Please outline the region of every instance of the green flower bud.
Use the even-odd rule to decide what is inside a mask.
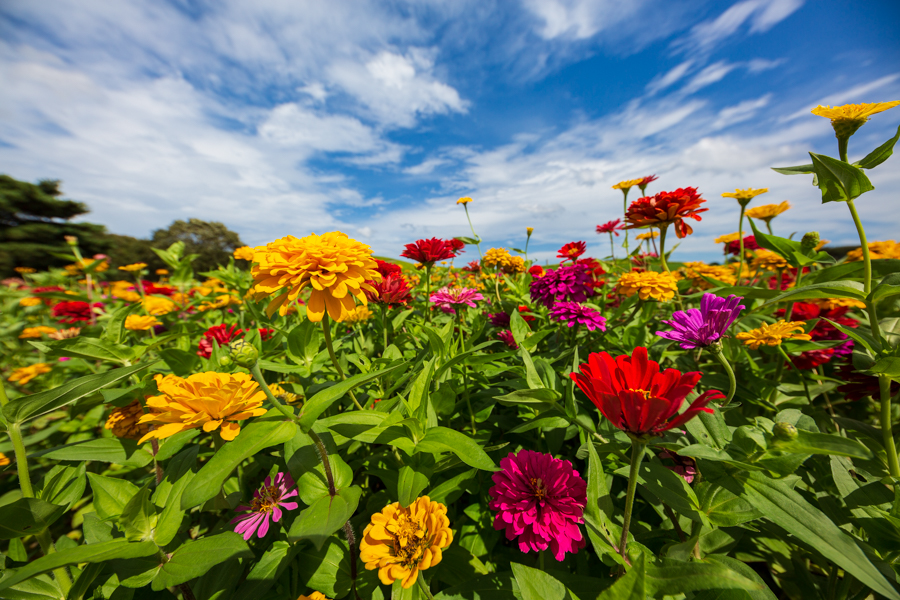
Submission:
[[[809,252],[815,249],[820,241],[820,236],[818,232],[807,232],[803,237],[801,241],[801,250],[804,252]]]
[[[240,366],[247,368],[251,368],[258,361],[259,353],[253,344],[243,339],[238,339],[233,341],[229,345],[230,357]]]
[[[799,435],[796,426],[786,422],[777,422],[773,428],[773,436],[779,439],[788,440],[794,439]]]
[[[228,356],[221,356],[218,360],[219,365],[225,367],[232,365],[234,361]]]

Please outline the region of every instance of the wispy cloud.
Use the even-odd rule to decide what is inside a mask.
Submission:
[[[708,52],[739,31],[747,23],[749,33],[764,33],[799,9],[803,4],[803,0],[743,0],[731,6],[716,18],[702,22],[694,26],[687,37],[676,42],[675,47],[683,52]]]

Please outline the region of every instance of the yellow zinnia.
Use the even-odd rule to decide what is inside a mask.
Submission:
[[[13,270],[18,273],[21,274],[29,274],[34,273],[37,271],[33,268],[27,267],[17,267]]]
[[[688,262],[684,264],[683,271],[685,277],[691,280],[693,287],[700,289],[710,289],[714,286],[703,277],[709,277],[718,281],[731,285],[735,285],[736,281],[735,271],[731,266],[717,265],[708,265],[702,262]]]
[[[144,269],[148,266],[147,263],[134,263],[132,264],[118,267],[119,270],[129,272],[134,272],[139,271]]]
[[[760,269],[764,271],[777,271],[786,268],[788,265],[787,261],[781,256],[771,251],[762,248],[755,251],[756,255],[752,262],[752,267],[755,269]]]
[[[865,309],[866,307],[865,303],[859,300],[848,298],[827,298],[825,299],[818,299],[810,300],[810,302],[817,305],[823,310],[831,310],[835,308],[844,307],[860,309]]]
[[[283,317],[288,310],[288,301],[293,302],[304,288],[311,287],[311,292],[307,307],[307,317],[314,322],[321,321],[326,311],[333,320],[341,322],[355,306],[354,298],[367,305],[366,291],[378,293],[366,280],[380,281],[381,277],[369,246],[350,238],[342,232],[329,232],[320,236],[313,234],[300,239],[290,236],[277,240],[257,249],[254,254],[255,264],[252,269],[255,295],[257,299],[282,291],[268,304],[267,313],[271,316],[277,309]]]
[[[750,218],[762,220],[767,223],[777,216],[792,208],[791,204],[787,201],[784,201],[779,204],[770,204],[753,207],[747,210],[745,214]]]
[[[240,421],[267,413],[261,405],[266,396],[249,374],[240,373],[230,374],[206,372],[192,374],[186,379],[173,375],[156,375],[155,379],[161,395],[148,398],[146,403],[151,412],[142,416],[138,422],[162,425],[140,438],[139,444],[153,438],[163,439],[181,431],[199,428],[208,433],[220,428],[221,439],[228,441],[233,440],[240,432]]]
[[[470,197],[462,197],[457,200],[456,204],[468,205],[467,204],[471,202],[472,202],[472,198]]]
[[[661,301],[667,301],[672,299],[677,291],[676,280],[674,276],[668,272],[638,271],[631,271],[620,276],[617,283],[617,292],[630,298],[637,293],[642,301],[650,299]]]
[[[781,345],[782,341],[786,339],[790,339],[803,340],[807,341],[811,339],[810,335],[803,333],[805,324],[803,321],[786,321],[782,319],[774,324],[763,323],[761,327],[745,332],[738,332],[735,337],[754,350],[759,348],[760,345],[776,346]]]
[[[845,139],[854,134],[861,126],[867,122],[870,116],[890,109],[900,105],[900,101],[852,104],[832,107],[820,105],[811,110],[812,114],[830,119],[838,139]]]
[[[868,246],[871,260],[880,259],[900,259],[900,244],[892,240],[887,241],[878,241],[869,243]],[[858,248],[848,252],[847,257],[847,262],[862,261],[862,248]]]
[[[0,452],[0,467],[4,467],[10,464],[10,460],[4,453]]]
[[[346,315],[345,322],[353,324],[363,322],[371,318],[375,314],[366,306],[360,305]]]
[[[25,385],[35,378],[42,374],[49,373],[51,369],[50,365],[43,363],[37,363],[32,365],[15,369],[7,380],[15,384],[17,382],[21,385]]]
[[[56,328],[45,326],[36,326],[34,327],[28,327],[24,328],[18,337],[21,339],[27,339],[40,338],[44,335],[56,332]]]
[[[325,595],[317,591],[313,591],[308,596],[301,594],[297,600],[330,600]]]
[[[744,190],[740,189],[735,189],[735,192],[730,192],[722,193],[721,196],[723,197],[736,199],[742,206],[746,206],[751,200],[757,196],[768,192],[767,188],[756,189],[748,188]]]
[[[158,316],[167,314],[178,310],[178,305],[169,298],[158,296],[147,296],[143,299],[142,304],[143,308],[151,315]]]
[[[198,306],[198,310],[205,311],[227,307],[230,305],[237,305],[242,303],[240,299],[227,294],[217,296],[215,300],[203,302]]]
[[[20,306],[26,307],[30,307],[38,305],[41,303],[41,299],[36,297],[27,297],[21,298],[18,302]]]
[[[360,557],[369,571],[377,569],[380,581],[386,585],[392,585],[394,581],[399,579],[403,588],[408,589],[416,582],[419,572],[438,564],[442,559],[442,550],[452,543],[453,535],[450,529],[446,505],[431,501],[428,496],[418,497],[408,508],[402,507],[397,501],[372,516],[370,524],[365,528],[360,545]]]
[[[651,240],[659,237],[659,231],[652,230],[645,233],[638,234],[636,237],[637,240],[642,241],[647,240]]]
[[[149,424],[140,424],[139,419],[145,414],[139,400],[135,400],[124,407],[114,409],[109,416],[105,423],[104,428],[111,431],[116,437],[121,438],[138,440],[149,432],[150,428]]]
[[[126,317],[124,324],[125,329],[136,331],[146,331],[162,323],[154,316],[130,315]]]
[[[612,186],[612,189],[619,189],[625,191],[629,190],[632,187],[639,185],[644,179],[640,178],[639,179],[625,180],[618,183]]]
[[[509,264],[512,258],[508,251],[504,248],[490,248],[484,253],[483,261],[486,266],[502,267]]]
[[[169,273],[170,272],[166,269],[162,268],[161,269],[157,269],[155,272],[156,275],[168,275]]]
[[[251,262],[253,261],[254,251],[252,247],[247,246],[243,246],[234,250],[233,254],[234,258]]]
[[[718,237],[714,240],[714,243],[719,244],[728,244],[732,242],[740,240],[740,236],[739,232],[735,232],[730,234],[726,234]]]
[[[526,232],[529,237],[533,234],[534,228],[532,227],[526,227]]]

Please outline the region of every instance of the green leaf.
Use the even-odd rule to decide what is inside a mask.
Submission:
[[[195,371],[200,358],[196,353],[190,352],[176,348],[163,348],[158,351],[159,355],[174,374],[180,377],[187,377]]]
[[[872,302],[876,303],[886,298],[900,294],[900,273],[894,273],[884,278],[875,288],[870,295]]]
[[[22,497],[13,502],[0,506],[0,539],[6,540],[36,534],[50,525],[66,511],[66,507],[52,504],[36,498],[26,498]]]
[[[862,283],[848,280],[817,283],[792,289],[775,297],[767,302],[762,306],[768,306],[786,300],[795,301],[805,299],[844,297],[864,301],[866,297]]]
[[[819,187],[822,192],[823,202],[840,201],[847,201],[858,197],[865,192],[875,189],[862,169],[831,157],[810,152]]]
[[[900,126],[898,126],[897,133],[891,138],[870,153],[864,158],[856,164],[861,168],[866,169],[871,169],[881,164],[892,155],[894,146],[900,138]]]
[[[778,600],[772,592],[765,584],[762,578],[750,566],[739,560],[720,554],[707,555],[705,561],[721,564],[731,570],[760,585],[759,589],[753,590],[739,590],[733,589],[726,592],[718,591],[704,591],[694,595],[694,600]]]
[[[423,473],[415,470],[411,467],[407,465],[400,469],[398,481],[398,500],[401,506],[406,507],[413,503],[422,491],[428,486],[429,482],[428,477]]]
[[[100,563],[115,559],[123,559],[145,557],[155,555],[158,549],[155,543],[149,542],[130,543],[121,538],[110,541],[94,544],[87,544],[52,553],[37,559],[16,571],[12,576],[4,578],[0,583],[0,590],[4,590],[20,582],[63,566],[85,563]]]
[[[519,352],[524,364],[527,384],[530,389],[534,390],[546,388],[537,371],[533,360],[529,352],[524,347],[520,347]]]
[[[152,462],[152,454],[138,447],[134,441],[115,438],[98,438],[75,443],[57,448],[43,454],[44,457],[62,461],[94,461],[121,464],[140,468]]]
[[[152,533],[157,521],[157,516],[150,499],[150,489],[145,486],[126,503],[118,520],[118,526],[128,541],[141,541],[150,540]]]
[[[762,247],[770,250],[780,255],[793,266],[799,268],[814,263],[830,264],[835,262],[834,258],[826,252],[822,251],[817,252],[813,249],[805,250],[800,242],[764,233],[756,227],[754,221],[749,219],[757,243]]]
[[[777,172],[786,175],[805,174],[810,174],[815,173],[813,164],[807,164],[798,166],[775,168],[771,169]]]
[[[53,411],[73,403],[101,389],[117,383],[141,371],[158,365],[159,361],[135,366],[120,368],[104,373],[82,377],[74,380],[64,385],[45,392],[30,395],[10,401],[3,409],[4,415],[9,423],[22,423],[30,419]]]
[[[454,239],[456,239],[463,242],[468,245],[477,245],[480,241],[480,240],[470,237],[458,236]]]
[[[865,371],[868,374],[875,376],[886,376],[892,379],[900,381],[900,357],[894,356],[886,356],[878,359],[870,368]]]
[[[235,598],[261,598],[275,584],[276,580],[288,565],[291,559],[291,544],[277,539],[259,560],[255,562],[245,580],[235,594]]]
[[[642,462],[639,469],[639,482],[654,495],[671,507],[677,512],[693,520],[707,524],[706,514],[701,510],[699,501],[690,485],[683,478],[654,459]],[[629,468],[625,466],[624,471],[627,478]]]
[[[78,336],[78,337],[47,342],[38,342],[50,358],[64,357],[83,358],[89,360],[95,360],[108,361],[121,364],[127,364],[136,357],[131,347],[113,343],[96,338]]]
[[[181,497],[194,476],[193,472],[187,471],[173,486],[166,499],[165,505],[153,531],[153,539],[160,546],[166,546],[175,538],[181,526],[185,512],[181,507]]]
[[[444,427],[432,427],[427,430],[425,436],[416,446],[417,451],[432,452],[453,452],[461,461],[470,466],[481,470],[494,471],[499,470],[492,459],[487,455],[480,444],[463,433]]]
[[[178,585],[189,581],[202,575],[214,566],[233,558],[253,558],[253,554],[247,544],[239,534],[230,531],[193,541],[189,541],[177,549],[172,555],[169,561],[162,565],[152,582],[151,589],[158,592],[166,588]]]
[[[725,448],[732,439],[732,434],[727,426],[720,410],[715,407],[710,407],[715,412],[711,413],[700,412],[697,416],[686,423],[685,427],[692,436],[700,443],[720,450]]]
[[[351,586],[349,551],[344,540],[332,536],[321,549],[316,550],[305,544],[296,555],[296,562],[299,579],[311,589],[327,595],[328,598],[350,598],[349,594]]]
[[[819,454],[839,456],[844,456],[861,459],[869,459],[873,458],[871,450],[856,440],[831,434],[812,432],[797,429],[797,437],[789,440],[779,438],[775,438],[769,442],[769,450],[806,454]]]
[[[715,483],[704,481],[695,485],[695,489],[703,511],[707,516],[712,524],[721,527],[732,527],[763,517],[762,513],[753,508],[748,501],[729,490]]]
[[[409,365],[408,360],[377,371],[357,375],[321,391],[317,393],[304,404],[300,414],[300,425],[303,431],[309,431],[317,418],[335,402],[356,387],[379,377],[387,375]]]
[[[531,329],[516,307],[511,311],[510,320],[510,329],[517,345],[522,346],[531,333]]]
[[[81,500],[85,490],[87,482],[85,465],[81,464],[76,467],[58,465],[53,467],[44,477],[37,488],[36,496],[40,499],[50,503],[62,506],[67,510],[72,505]]]
[[[846,334],[856,342],[860,344],[874,354],[881,352],[881,344],[871,336],[869,329],[859,328],[853,328],[847,327],[824,317],[822,318],[829,323],[840,332]]]
[[[130,481],[108,477],[92,473],[87,473],[94,497],[93,504],[98,515],[103,519],[107,519],[119,516],[130,499],[138,493],[140,489]]]
[[[309,539],[320,550],[324,543],[350,519],[356,510],[362,490],[357,486],[351,486],[338,491],[337,495],[333,497],[327,496],[320,499],[300,513],[294,521],[288,534],[289,540],[293,542],[302,539]]]
[[[313,468],[305,472],[296,480],[300,499],[307,505],[311,505],[323,497],[329,494],[327,479],[321,460],[318,460]],[[352,484],[353,472],[350,466],[336,453],[331,453],[329,458],[335,489],[338,490]],[[287,466],[292,467],[294,462],[290,461]]]
[[[541,389],[529,389],[517,390],[502,396],[495,397],[497,401],[503,404],[513,405],[518,404],[527,404],[531,405],[538,404],[544,404],[558,400],[562,395],[555,390],[543,388]]]
[[[641,552],[638,556],[633,565],[626,573],[626,574],[599,595],[595,600],[646,600],[647,596],[646,576],[645,567],[645,556]]]
[[[424,400],[427,404],[428,394],[430,387],[435,363],[439,360],[439,356],[435,356],[426,362],[423,368],[419,373],[410,389],[407,402],[411,416],[415,416]]]
[[[231,473],[240,463],[266,448],[283,443],[293,438],[297,428],[293,422],[255,421],[244,427],[235,439],[224,444],[207,464],[197,473],[190,487],[182,496],[181,508],[186,510],[203,503],[215,496]]]
[[[511,567],[523,600],[579,600],[561,582],[543,571],[512,562]]]
[[[121,307],[113,312],[110,318],[106,321],[105,328],[102,338],[107,342],[114,345],[120,344],[125,336],[124,324],[126,319],[134,310],[140,306],[139,302]]]
[[[653,565],[647,566],[646,581],[649,595],[675,595],[710,589],[723,590],[760,590],[766,588],[755,581],[721,564],[712,564],[700,562],[687,562],[667,559],[659,566]]]
[[[587,444],[589,458],[588,463],[587,502],[584,516],[598,528],[608,544],[599,548],[595,544],[595,550],[599,556],[615,552],[614,546],[617,542],[613,536],[611,520],[615,510],[609,492],[609,484],[601,461],[592,441],[589,440]]]

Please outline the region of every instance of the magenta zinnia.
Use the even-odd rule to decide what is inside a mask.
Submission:
[[[484,300],[483,295],[473,288],[455,288],[443,287],[431,295],[429,300],[445,312],[455,314],[454,306],[464,304],[475,309],[476,306],[475,301]]]
[[[562,561],[567,552],[575,553],[586,545],[578,524],[583,523],[583,511],[586,504],[586,483],[574,469],[569,461],[554,458],[550,455],[522,449],[516,454],[511,453],[499,462],[502,470],[491,475],[495,485],[488,491],[492,498],[489,507],[497,512],[494,522],[494,529],[505,530],[507,539],[512,540],[517,538],[521,552],[538,551],[550,549],[558,561]]]
[[[266,477],[263,486],[258,490],[254,492],[254,497],[249,506],[245,505],[238,506],[236,510],[247,512],[232,519],[230,523],[236,523],[235,532],[242,535],[248,542],[255,532],[260,538],[265,536],[269,529],[269,517],[272,516],[272,521],[277,523],[282,518],[282,510],[295,510],[299,506],[297,502],[286,502],[285,499],[299,495],[295,487],[295,483],[290,474],[280,472],[275,475],[274,482],[271,477]]]
[[[557,301],[569,301],[582,302],[588,297],[594,295],[592,271],[588,265],[582,264],[575,265],[560,267],[554,270],[547,270],[544,276],[534,279],[530,286],[530,293],[531,299],[549,308]]]
[[[566,324],[571,328],[577,325],[585,325],[589,331],[594,331],[595,329],[606,330],[606,319],[596,310],[587,306],[574,302],[556,302],[550,310],[550,319]]]

